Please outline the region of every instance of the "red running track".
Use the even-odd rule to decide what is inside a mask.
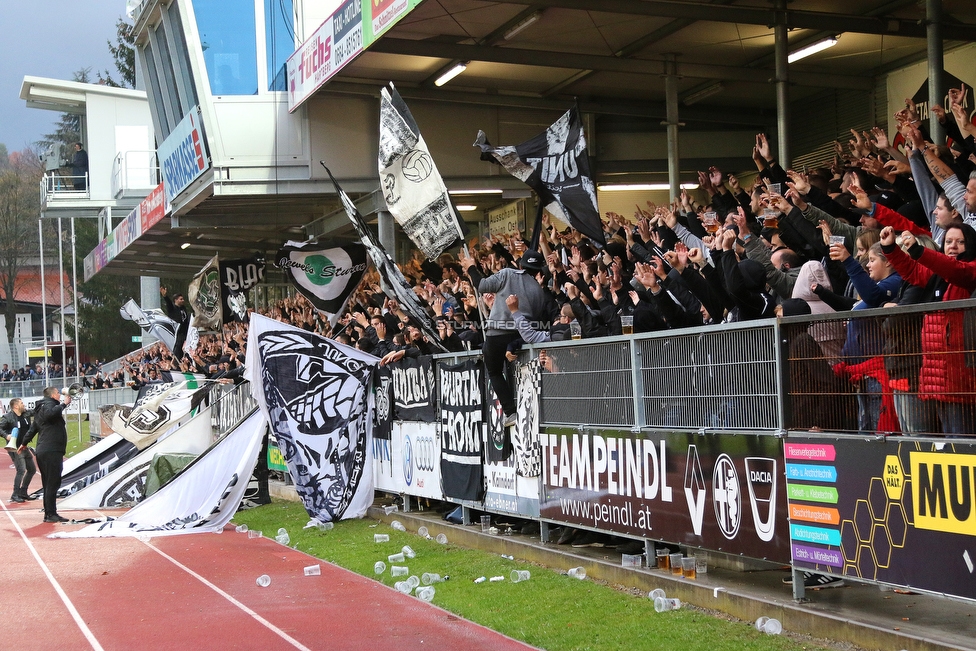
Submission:
[[[194,534],[154,538],[147,543],[134,538],[49,539],[45,536],[57,530],[85,526],[44,524],[39,501],[13,505],[4,500],[0,517],[0,595],[5,611],[0,627],[0,648],[20,651],[79,650],[89,649],[110,651],[223,649],[300,650],[337,649],[362,650],[463,649],[467,651],[501,651],[533,648],[371,580],[282,545],[269,538],[251,539],[228,526],[223,534]],[[0,495],[7,497],[14,473],[5,462],[0,469]],[[304,577],[304,566],[320,564],[321,576]],[[256,586],[256,577],[267,573],[273,580],[268,588]],[[101,517],[101,513],[71,512],[64,515],[76,518]]]

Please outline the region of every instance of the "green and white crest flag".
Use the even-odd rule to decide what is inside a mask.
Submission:
[[[275,265],[283,271],[298,291],[309,300],[316,309],[327,316],[330,324],[334,326],[351,295],[355,291],[368,267],[366,249],[361,243],[352,243],[332,248],[324,248],[318,242],[302,243],[287,241],[275,257]]]
[[[219,263],[218,256],[214,256],[194,277],[188,287],[188,300],[194,314],[191,326],[208,330],[220,330],[223,320],[223,315]]]

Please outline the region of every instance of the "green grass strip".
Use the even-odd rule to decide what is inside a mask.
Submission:
[[[403,562],[414,576],[429,572],[452,577],[447,582],[435,584],[434,604],[465,618],[522,641],[550,651],[592,650],[611,651],[669,650],[738,651],[795,650],[820,648],[783,636],[769,636],[756,631],[749,623],[731,622],[690,607],[658,615],[649,599],[586,579],[580,581],[540,566],[505,559],[495,554],[424,539],[413,533],[396,531],[386,524],[369,519],[340,521],[332,531],[302,530],[309,519],[300,503],[275,503],[238,513],[234,521],[273,538],[280,526],[286,528],[294,548],[391,586],[401,578],[392,578],[386,556],[399,552],[405,544],[413,548],[418,556]],[[508,577],[513,569],[530,569],[531,580],[513,585]],[[505,576],[503,582],[474,584],[474,579],[480,577]],[[388,569],[377,577],[372,569],[377,560],[385,561]],[[374,533],[389,534],[389,543],[373,543]]]

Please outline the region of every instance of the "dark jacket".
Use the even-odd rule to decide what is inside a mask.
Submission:
[[[40,433],[35,451],[39,453],[46,452],[59,452],[63,455],[66,451],[67,438],[65,421],[62,414],[67,405],[49,397],[45,397],[36,404],[34,412],[34,420],[25,438],[21,434],[20,439],[20,445],[26,445],[31,442],[36,434]]]
[[[4,438],[9,435],[14,435],[18,438],[24,438],[30,428],[31,420],[29,411],[25,411],[23,415],[17,416],[12,410],[0,418],[0,433]],[[21,444],[17,441],[16,445]]]

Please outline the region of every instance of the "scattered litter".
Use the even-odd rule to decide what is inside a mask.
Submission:
[[[661,598],[666,598],[666,593],[663,589],[657,588],[649,591],[648,598],[653,601],[660,597]]]
[[[374,574],[381,574],[385,571],[386,567],[386,563],[382,561],[377,561],[374,565]]]
[[[429,539],[430,539],[430,537],[428,529],[426,526],[422,526],[420,527],[419,527],[417,532],[419,536]]]
[[[388,562],[392,563],[399,562],[405,562],[405,557],[404,553],[400,552],[401,553],[392,554],[388,556]]]
[[[435,589],[430,586],[418,588],[415,594],[418,598],[426,602],[431,602],[433,598],[435,593]]]
[[[446,535],[442,533],[441,533],[436,536],[435,540],[440,544],[445,545],[449,542]]]
[[[398,506],[396,505],[393,505],[389,506],[384,506],[383,508],[384,512],[386,515],[390,515],[391,513],[398,512]]]
[[[321,569],[320,565],[316,564],[317,565],[306,566],[304,569],[304,576],[321,576]]]
[[[476,578],[474,581],[475,584],[478,584],[483,583],[487,581],[487,578],[484,576],[483,576]]]
[[[392,565],[391,568],[391,575],[395,577],[398,576],[406,576],[409,572],[408,567],[404,566],[400,566]]]
[[[374,542],[377,543],[389,542],[390,538],[388,534],[374,534]]]
[[[655,611],[659,613],[680,609],[681,603],[679,599],[673,598],[659,597],[654,600]]]
[[[265,574],[260,576],[256,579],[256,584],[261,587],[268,587],[271,583],[271,579],[269,575]]]
[[[501,557],[506,559],[509,560],[514,560],[514,557],[515,556],[502,554]]]
[[[249,528],[247,524],[242,524],[235,527],[235,531],[238,533],[244,533],[248,532]]]
[[[490,582],[501,582],[505,580],[505,576],[494,576],[489,579]]]
[[[251,530],[247,532],[248,534],[248,538],[251,539],[256,538],[260,538],[263,536],[263,532],[260,530]]]
[[[584,567],[580,566],[579,567],[575,567],[568,570],[567,575],[573,578],[577,579],[582,580],[586,578],[586,571]]]
[[[405,532],[406,530],[405,526],[401,522],[397,520],[393,520],[391,523],[391,527],[395,530],[402,532]]]
[[[416,558],[416,553],[410,546],[406,545],[402,547],[402,553],[405,557],[410,558]]]
[[[713,590],[713,598],[718,598],[719,593],[722,592],[726,591],[726,589],[722,587],[715,587]]]

